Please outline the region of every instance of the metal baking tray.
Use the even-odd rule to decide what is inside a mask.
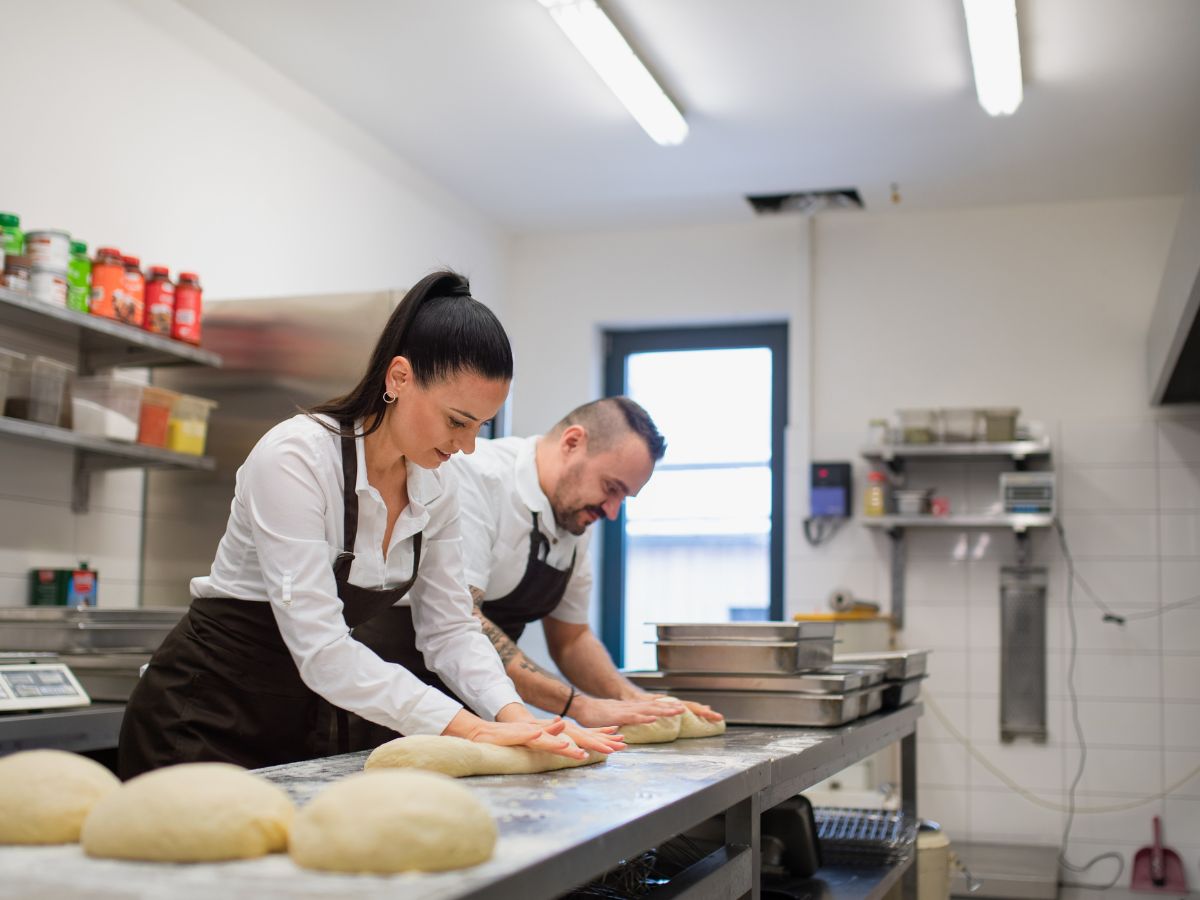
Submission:
[[[0,609],[0,649],[24,651],[30,650],[69,653],[122,650],[149,653],[154,651],[186,611],[184,607],[146,608],[129,610],[59,607],[24,607]]]
[[[126,702],[138,682],[141,666],[149,662],[150,653],[119,653],[113,654],[83,653],[57,656],[57,661],[67,664],[92,700]]]
[[[826,727],[842,725],[878,710],[881,706],[883,685],[843,694],[779,693],[739,691],[693,690],[676,690],[672,694],[679,699],[706,703],[722,713],[730,724]]]
[[[890,709],[895,709],[913,702],[920,695],[921,683],[927,676],[923,675],[905,681],[889,682],[884,685],[882,697],[883,708]]]
[[[784,642],[817,639],[830,639],[834,638],[835,624],[831,622],[792,622],[773,621],[767,622],[685,623],[655,623],[658,641],[745,642]]]
[[[679,689],[827,694],[840,694],[869,687],[882,682],[885,671],[880,667],[862,667],[838,666],[822,670],[791,675],[756,675],[689,673],[650,671],[625,672],[625,676],[636,685],[642,688],[659,692],[671,692]]]
[[[848,654],[839,654],[836,659],[837,663],[876,665],[883,666],[886,670],[886,681],[901,681],[911,679],[925,674],[927,670],[927,658],[929,650],[906,650],[903,651],[867,652]]]
[[[792,642],[705,643],[699,642],[669,642],[661,641],[656,644],[657,664],[660,670],[670,672],[745,674],[792,674],[806,670],[821,669],[833,661],[833,639],[824,640],[808,640]]]

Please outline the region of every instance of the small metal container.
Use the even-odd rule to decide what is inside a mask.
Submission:
[[[876,665],[885,667],[887,681],[902,681],[926,674],[928,650],[906,650],[904,651],[866,652],[840,655],[835,659],[838,664],[867,665]]]
[[[813,727],[828,727],[842,725],[878,710],[882,702],[882,685],[843,694],[814,694],[770,692],[694,690],[677,690],[672,694],[679,699],[705,703],[720,711],[730,724],[767,725]]]
[[[884,685],[882,696],[883,709],[895,709],[907,705],[919,697],[922,682],[927,676],[922,675],[905,681],[889,682]]]
[[[185,613],[185,608],[147,608],[123,610],[111,609],[54,607],[0,608],[0,649],[46,651],[62,653],[117,651],[152,653]]]
[[[824,667],[833,661],[833,642],[832,638],[785,642],[711,642],[659,641],[656,646],[658,668],[667,672],[750,674],[790,674]]]
[[[826,669],[792,675],[764,675],[679,673],[652,671],[628,672],[624,675],[637,686],[655,692],[672,693],[678,690],[719,690],[776,693],[841,694],[883,683],[884,669],[880,667],[831,666]]]
[[[833,639],[836,624],[832,622],[791,622],[773,621],[767,622],[700,623],[655,623],[658,641],[688,641],[781,642],[816,639]]]

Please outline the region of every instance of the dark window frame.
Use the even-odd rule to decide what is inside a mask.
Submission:
[[[771,461],[772,486],[769,594],[769,617],[774,620],[782,620],[784,607],[785,503],[785,438],[788,421],[788,324],[784,322],[766,322],[758,324],[627,330],[613,329],[604,331],[604,396],[617,396],[626,391],[627,359],[632,354],[645,352],[732,349],[767,347],[772,351],[772,428]],[[617,518],[604,523],[601,577],[601,638],[617,665],[623,665],[625,535],[625,510],[623,504]]]

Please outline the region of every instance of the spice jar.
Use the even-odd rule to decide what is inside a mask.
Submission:
[[[91,292],[89,310],[92,314],[109,318],[116,318],[116,307],[119,299],[123,301],[125,286],[125,267],[124,260],[117,248],[107,247],[100,247],[92,267],[91,278]]]
[[[153,266],[149,268],[150,277],[145,286],[145,309],[143,323],[143,328],[148,331],[170,337],[175,307],[175,286],[170,280],[168,267]]]
[[[190,272],[181,272],[175,294],[175,310],[172,327],[171,336],[176,339],[199,345],[201,336],[202,290],[197,274]]]
[[[140,268],[140,258],[126,255],[123,259],[124,265],[124,294],[115,305],[115,319],[141,327],[144,316],[144,298],[145,280]]]
[[[87,255],[87,244],[80,241],[71,241],[71,253],[66,272],[66,279],[68,284],[67,307],[80,312],[87,312],[89,308],[91,273],[92,264]]]

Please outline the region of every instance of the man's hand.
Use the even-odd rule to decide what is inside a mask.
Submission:
[[[576,695],[571,707],[571,716],[581,724],[590,727],[617,725],[651,724],[659,718],[680,715],[684,709],[684,704],[679,701],[658,697],[640,700],[612,700]]]

